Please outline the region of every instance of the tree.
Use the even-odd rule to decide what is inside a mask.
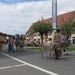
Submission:
[[[72,25],[73,31],[72,33],[75,34],[75,23],[74,21]]]
[[[33,29],[34,33],[37,32],[39,32],[41,36],[42,44],[43,42],[43,34],[44,34],[48,35],[47,34],[50,30],[52,33],[52,27],[50,23],[48,23],[44,22],[43,18],[42,17],[42,21],[40,21],[36,22],[33,26]],[[46,37],[47,37],[47,36],[46,35]]]
[[[61,28],[62,32],[66,32],[67,36],[70,37],[71,37],[71,35],[74,31],[73,32],[74,28],[73,29],[74,24],[73,26],[75,12],[73,12],[71,16],[67,19],[62,18]]]
[[[61,28],[62,30],[62,32],[66,32],[67,36],[70,37],[71,37],[72,31],[72,25],[69,23],[64,23]]]

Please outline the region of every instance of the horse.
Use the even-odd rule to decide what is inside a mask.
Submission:
[[[54,55],[54,49],[55,47],[54,46],[55,46],[55,43],[52,42],[47,42],[42,44],[41,57],[43,57],[45,51],[46,52],[46,58],[48,58],[49,57],[51,59],[51,53],[53,52]],[[47,53],[50,55],[48,56]],[[49,53],[48,53],[49,52]]]

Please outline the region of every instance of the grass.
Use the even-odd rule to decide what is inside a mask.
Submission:
[[[30,49],[37,50],[41,51],[43,49],[40,47],[38,48],[39,47],[33,48]]]
[[[75,46],[73,47],[68,47],[67,50],[70,51],[75,51]]]
[[[25,48],[34,50],[38,50],[41,51],[42,49],[42,47],[38,47],[30,46],[26,46]]]
[[[42,49],[42,47],[39,47],[29,46],[24,47],[26,48],[34,50],[38,50],[41,51]],[[67,50],[70,51],[75,51],[75,46],[71,47],[68,47]]]

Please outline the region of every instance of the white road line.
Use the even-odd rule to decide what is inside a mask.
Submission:
[[[0,67],[0,69],[5,69],[14,67],[18,67],[26,65],[27,64],[20,64],[20,65],[8,66],[4,67]]]
[[[53,72],[49,71],[39,67],[26,62],[16,58],[9,55],[5,53],[1,53],[4,54],[6,56],[11,58],[24,64],[34,68],[46,73],[52,75],[60,75]]]

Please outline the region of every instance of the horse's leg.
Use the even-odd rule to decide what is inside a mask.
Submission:
[[[46,58],[48,58],[47,53],[47,48],[46,51]]]
[[[51,41],[49,49],[49,57],[51,60],[51,54],[53,47],[54,49],[54,45]]]
[[[54,51],[53,53],[53,57],[56,61],[56,48],[54,48],[53,51]]]
[[[51,48],[49,51],[49,57],[51,61]]]
[[[43,57],[44,47],[43,49],[42,47],[41,54],[42,59]]]

